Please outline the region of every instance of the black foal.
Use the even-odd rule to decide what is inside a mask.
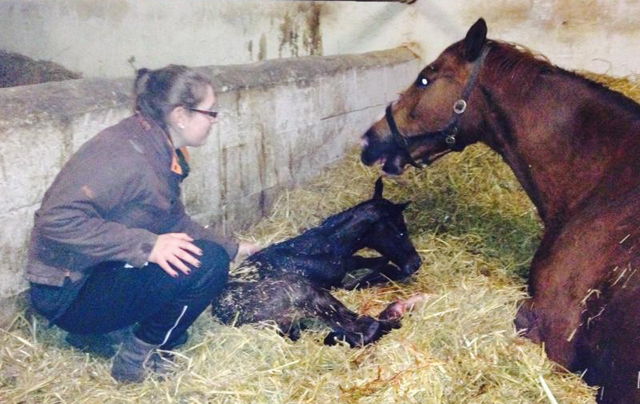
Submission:
[[[281,331],[295,340],[307,320],[321,321],[333,330],[324,341],[332,344],[337,339],[343,340],[352,346],[361,346],[375,341],[392,329],[400,326],[400,318],[405,310],[419,299],[411,299],[390,304],[376,319],[368,316],[358,316],[329,293],[328,288],[337,287],[352,288],[407,278],[420,267],[421,260],[409,238],[403,214],[407,204],[395,204],[382,197],[383,187],[382,179],[377,179],[373,198],[327,219],[319,226],[306,231],[301,235],[261,250],[242,263],[231,275],[231,280],[219,300],[213,304],[213,313],[224,323],[237,325],[267,321],[274,321]],[[367,258],[353,254],[364,248],[370,248],[380,253],[383,257]],[[345,280],[348,273],[366,268],[370,271],[363,276]]]

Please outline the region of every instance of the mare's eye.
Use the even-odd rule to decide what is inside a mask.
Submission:
[[[416,82],[416,86],[419,88],[423,88],[427,86],[429,84],[429,80],[425,77],[423,76],[419,76]]]

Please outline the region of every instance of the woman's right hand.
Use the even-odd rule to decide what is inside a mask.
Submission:
[[[191,264],[192,266],[199,267],[201,262],[195,256],[201,256],[203,253],[199,247],[192,243],[193,238],[184,233],[168,233],[159,235],[155,244],[149,256],[148,261],[157,264],[167,273],[173,277],[177,277],[178,273],[175,268],[185,274],[189,274],[190,270],[185,263]]]

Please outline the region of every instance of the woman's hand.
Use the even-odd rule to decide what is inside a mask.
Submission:
[[[260,247],[255,244],[249,242],[241,241],[238,246],[238,250],[234,261],[239,262],[237,261],[242,260],[260,250]]]
[[[193,238],[184,233],[168,233],[159,235],[155,244],[149,256],[148,261],[158,264],[166,273],[173,277],[177,277],[179,273],[174,270],[174,267],[185,274],[189,274],[190,270],[185,263],[191,264],[192,266],[199,267],[201,262],[195,256],[201,256],[203,252],[197,246],[192,243]]]

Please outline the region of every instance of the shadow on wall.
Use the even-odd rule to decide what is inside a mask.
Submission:
[[[81,78],[82,74],[69,71],[65,68],[55,63],[47,61],[37,61],[25,56],[0,50],[0,88],[12,87],[56,81],[61,81]]]

